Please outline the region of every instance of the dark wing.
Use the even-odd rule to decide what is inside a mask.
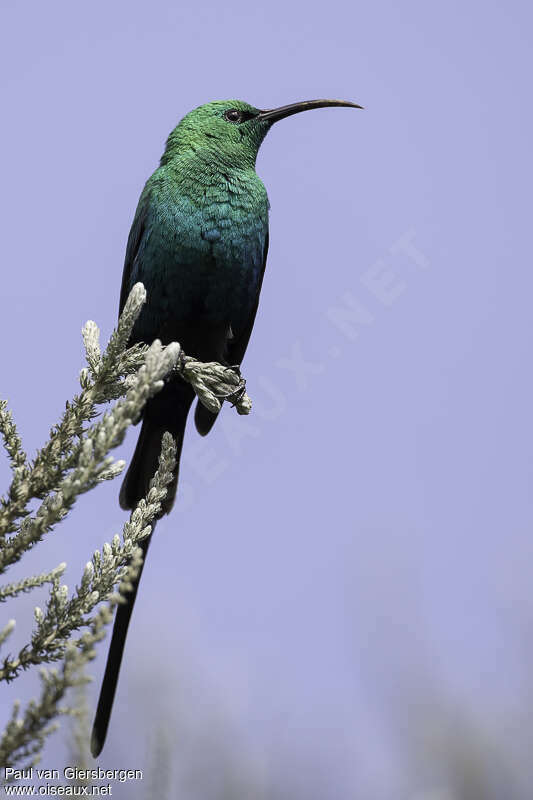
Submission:
[[[146,225],[149,207],[149,200],[142,196],[138,206],[136,212],[129,235],[127,245],[121,286],[119,310],[119,316],[122,311],[132,287],[131,284],[131,274],[134,263],[138,255],[140,246],[146,229]]]
[[[260,294],[265,271],[268,252],[269,240],[269,234],[267,230],[265,240],[262,269],[258,285],[257,298],[247,321],[245,325],[235,338],[229,341],[227,347],[227,355],[226,360],[229,365],[240,365],[244,357],[254,324],[259,302]],[[198,431],[203,437],[210,431],[218,415],[209,411],[199,400],[196,405],[195,414],[195,424]]]
[[[267,230],[264,248],[262,268],[257,291],[257,298],[246,324],[234,339],[228,342],[227,353],[227,360],[230,365],[240,365],[244,357],[253,327],[258,307],[260,294],[265,271],[269,242],[269,235]]]

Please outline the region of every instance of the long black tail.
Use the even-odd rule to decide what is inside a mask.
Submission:
[[[132,590],[128,595],[128,602],[118,606],[103,680],[99,697],[91,738],[91,751],[94,758],[99,755],[104,745],[112,709],[128,628],[136,597],[142,570],[155,525],[154,523],[151,534],[141,542],[141,548],[143,552],[143,562]]]
[[[170,511],[173,505],[177,487],[179,462],[188,412],[194,396],[193,390],[182,381],[169,384],[146,405],[142,426],[134,455],[120,491],[120,503],[122,508],[131,509],[147,494],[150,482],[157,468],[163,433],[168,430],[173,436],[177,447],[177,462],[173,481],[168,488],[160,516]],[[128,628],[134,605],[142,572],[150,542],[155,526],[154,521],[151,534],[141,543],[143,554],[143,564],[131,591],[127,596],[127,603],[118,605],[110,647],[91,736],[91,752],[94,757],[98,756],[104,745],[111,714]]]

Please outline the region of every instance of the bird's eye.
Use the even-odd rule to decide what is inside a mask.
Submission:
[[[224,114],[225,119],[230,122],[234,123],[238,123],[242,121],[243,115],[241,111],[237,109],[228,109]]]

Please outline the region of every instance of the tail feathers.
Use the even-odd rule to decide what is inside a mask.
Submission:
[[[148,491],[150,482],[157,470],[163,435],[166,429],[147,418],[143,420],[142,426],[134,453],[120,490],[119,501],[121,508],[125,510],[133,509],[140,499],[145,497]],[[175,479],[167,492],[162,513],[168,513],[172,506],[176,492],[177,476],[176,471]],[[178,449],[181,449],[181,441],[177,441]]]
[[[169,512],[174,502],[177,488],[179,461],[187,417],[194,393],[185,383],[176,387],[168,386],[148,402],[134,455],[123,482],[120,493],[120,504],[123,509],[131,509],[147,494],[151,480],[157,470],[163,434],[167,431],[174,437],[177,449],[176,467],[172,482],[168,487],[159,517]],[[114,624],[113,633],[91,738],[91,750],[94,757],[98,756],[104,744],[111,714],[128,628],[143,567],[126,598],[127,602],[118,606]],[[153,522],[151,535],[141,542],[143,553],[143,565],[156,522]]]
[[[155,522],[152,526],[152,532],[140,545],[143,552],[143,561],[137,578],[130,593],[126,596],[127,602],[119,605],[117,609],[107,661],[91,736],[91,752],[94,758],[99,755],[104,745],[109,724],[128,628],[136,597],[140,579],[144,565],[151,537],[155,527]]]
[[[167,431],[173,435],[177,449],[177,462],[174,478],[167,490],[167,494],[162,506],[161,515],[169,512],[174,504],[177,486],[179,462],[187,418],[190,406],[194,397],[194,391],[184,383],[177,393],[175,387],[169,386],[149,401],[146,407],[136,449],[120,490],[119,501],[122,508],[126,510],[131,509],[147,494],[151,480],[157,470],[163,434]]]

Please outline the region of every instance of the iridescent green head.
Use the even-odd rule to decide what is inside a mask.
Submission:
[[[227,100],[208,103],[197,108],[187,114],[170,134],[161,163],[164,164],[183,154],[192,152],[197,154],[234,167],[253,167],[261,144],[273,123],[288,116],[307,110],[331,106],[362,107],[351,102],[336,100],[321,100],[305,101],[269,110],[260,110],[240,100]]]

